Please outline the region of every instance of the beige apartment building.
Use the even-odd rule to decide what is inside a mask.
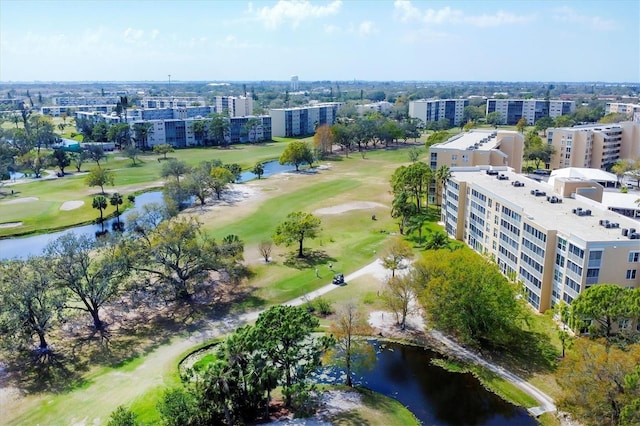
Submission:
[[[473,250],[493,258],[505,275],[514,275],[523,283],[528,303],[539,312],[543,312],[561,301],[570,303],[585,289],[599,283],[613,283],[626,287],[640,287],[640,222],[613,212],[597,202],[597,194],[602,192],[602,187],[594,182],[557,181],[554,187],[514,173],[505,167],[501,171],[491,168],[470,167],[455,169],[444,190],[441,218],[449,235],[468,244]],[[640,330],[640,326],[627,322],[619,324],[622,328],[634,326]],[[596,200],[583,196],[592,195]]]
[[[551,128],[547,130],[547,142],[555,147],[556,152],[552,157],[548,166],[551,170],[568,167],[583,167],[607,170],[619,159],[631,159],[640,158],[640,123],[632,122],[623,122],[614,124],[596,124],[566,128]]]
[[[521,172],[524,146],[524,136],[520,133],[513,131],[499,130],[495,131],[489,130],[473,130],[451,137],[447,141],[429,146],[430,162],[431,169],[435,170],[444,165],[451,167],[490,166],[507,166],[518,172]]]

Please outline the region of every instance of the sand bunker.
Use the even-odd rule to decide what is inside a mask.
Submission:
[[[25,197],[23,198],[18,198],[10,200],[3,202],[3,204],[14,204],[30,202],[38,201],[40,199],[36,197]]]
[[[9,222],[5,223],[0,223],[0,228],[10,228],[22,226],[23,222]]]
[[[348,211],[355,210],[362,210],[382,207],[386,209],[386,206],[382,204],[375,202],[352,202],[330,207],[318,209],[313,213],[322,215],[325,214],[331,215],[332,214],[340,214]]]
[[[84,201],[79,201],[75,200],[73,201],[68,201],[64,202],[60,208],[60,210],[65,211],[73,210],[78,208],[84,205]]]

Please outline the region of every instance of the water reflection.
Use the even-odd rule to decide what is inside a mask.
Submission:
[[[362,385],[376,392],[392,397],[408,407],[424,425],[470,425],[501,426],[514,425],[533,426],[538,423],[524,409],[511,404],[485,389],[477,379],[469,373],[454,373],[432,364],[431,359],[438,358],[438,354],[428,349],[394,343],[373,341],[377,356],[377,362],[372,370],[364,372],[354,378],[354,383]]]

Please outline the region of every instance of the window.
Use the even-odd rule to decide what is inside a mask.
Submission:
[[[567,241],[564,239],[559,237],[558,239],[557,248],[560,250],[565,251],[566,249],[566,245]]]
[[[619,329],[628,329],[629,327],[629,323],[630,323],[629,319],[621,319],[618,321],[618,325]]]
[[[640,262],[640,252],[638,251],[632,251],[629,253],[628,262],[631,263],[635,263]]]
[[[458,155],[456,154],[452,154],[451,159],[453,161],[457,161],[458,157]]]
[[[632,280],[636,279],[636,275],[637,271],[636,269],[628,269],[626,273],[626,279],[628,280]]]

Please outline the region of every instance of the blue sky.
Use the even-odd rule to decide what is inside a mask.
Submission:
[[[294,74],[302,80],[353,80],[593,81],[640,82],[640,2],[636,0],[600,1],[419,1],[415,0],[373,1],[338,0],[332,1],[301,0],[283,1],[113,1],[0,0],[0,81],[162,81],[195,80],[208,81],[287,80]]]

